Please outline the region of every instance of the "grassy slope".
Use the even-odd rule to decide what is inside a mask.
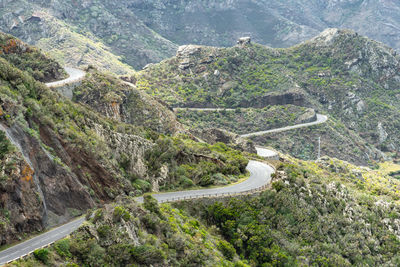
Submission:
[[[62,79],[67,77],[66,73],[60,65],[55,61],[45,56],[41,51],[34,47],[28,45],[24,43],[12,36],[0,33],[0,56],[2,57],[11,63],[16,67],[23,71],[27,71],[31,75],[37,80],[44,82],[48,82]]]

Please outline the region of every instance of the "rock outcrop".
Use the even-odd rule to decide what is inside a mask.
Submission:
[[[213,144],[220,142],[224,143],[230,146],[235,149],[251,153],[257,153],[253,142],[247,139],[242,138],[238,135],[227,131],[222,129],[214,128],[208,129],[192,129],[193,134],[208,143]]]

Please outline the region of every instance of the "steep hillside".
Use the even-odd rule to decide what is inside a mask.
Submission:
[[[302,266],[368,266],[381,265],[394,266],[399,264],[399,220],[400,216],[399,193],[400,180],[389,177],[391,170],[398,170],[400,166],[381,165],[379,171],[372,171],[367,168],[359,168],[348,163],[328,158],[323,158],[317,162],[307,162],[290,159],[279,166],[276,178],[270,189],[254,197],[224,199],[218,202],[212,201],[178,203],[173,206],[184,209],[191,215],[202,219],[209,227],[216,226],[225,239],[231,244],[242,258],[247,259],[252,266]]]
[[[174,134],[179,132],[183,133],[184,129],[181,124],[177,121],[175,114],[167,108],[142,91],[137,90],[134,85],[119,80],[116,77],[99,72],[94,69],[89,69],[88,73],[80,86],[74,88],[73,93],[73,101],[86,104],[101,114],[109,118],[126,123],[149,128],[157,132],[165,134]]]
[[[72,266],[78,265],[97,266],[191,266],[249,266],[240,260],[233,247],[220,236],[211,231],[197,220],[183,212],[168,205],[159,206],[155,200],[148,196],[144,205],[137,204],[133,199],[125,198],[88,214],[89,220],[77,231],[68,238],[59,241],[53,246],[48,249],[37,250],[34,255],[18,263],[19,266],[62,266],[66,263]]]
[[[252,108],[244,109],[240,108],[232,110],[220,109],[222,110],[200,110],[178,109],[176,111],[178,117],[184,124],[189,126],[194,129],[198,128],[199,129],[216,128],[225,129],[238,134],[243,134],[271,129],[279,128],[302,123],[310,122],[315,120],[316,114],[314,110],[303,107],[291,105],[277,106],[268,106],[262,109],[256,109]]]
[[[0,29],[20,38],[24,41],[38,46],[48,51],[58,59],[62,59],[66,62],[80,66],[88,64],[100,65],[104,69],[108,69],[115,72],[123,73],[130,70],[128,66],[121,63],[126,63],[136,68],[140,68],[150,62],[157,62],[166,57],[171,56],[176,46],[147,27],[138,19],[134,13],[123,7],[123,2],[107,1],[91,1],[87,2],[79,1],[43,1],[27,0],[9,1],[5,0],[0,3]]]
[[[4,34],[0,32],[0,56],[4,58],[10,62],[18,68],[23,71],[27,71],[31,75],[37,80],[44,82],[50,82],[55,80],[59,80],[66,77],[67,75],[61,66],[56,62],[50,59],[44,55],[36,48],[28,45],[24,43],[12,36]]]
[[[9,61],[0,56],[0,151],[0,221],[1,245],[23,238],[25,234],[41,230],[48,226],[64,222],[94,206],[111,201],[119,195],[140,195],[144,192],[166,189],[225,184],[235,181],[246,173],[245,168],[248,161],[244,154],[220,144],[212,146],[204,143],[198,143],[185,136],[170,136],[183,130],[171,111],[151,98],[122,83],[110,76],[94,71],[84,80],[79,88],[82,97],[87,95],[87,105],[70,101],[34,79],[28,72],[23,72],[12,64],[16,59],[25,59],[14,56]],[[121,110],[127,111],[126,119],[121,119],[96,110],[96,106],[89,107],[92,102],[113,106],[114,97],[127,97],[126,106],[122,105]],[[39,66],[47,66],[47,63],[56,64],[40,54],[33,54],[31,59]],[[18,60],[20,69],[28,69],[30,61]],[[100,88],[98,95],[94,95],[94,91]],[[91,82],[98,83],[94,88]]]
[[[280,105],[291,104],[310,107],[330,115],[334,120],[329,122],[338,134],[339,140],[348,139],[345,146],[359,147],[360,142],[372,146],[361,148],[362,153],[354,152],[355,162],[365,162],[383,157],[378,150],[394,152],[399,151],[398,132],[397,134],[399,112],[398,89],[400,82],[398,71],[400,64],[398,55],[388,47],[347,30],[328,29],[314,39],[288,49],[274,49],[256,44],[246,43],[230,48],[216,48],[189,45],[180,47],[175,57],[152,66],[141,72],[136,76],[138,88],[158,97],[174,107],[223,107],[227,108],[244,107],[262,108],[271,105]],[[324,153],[343,157],[345,154],[336,155],[336,151],[326,149]],[[338,138],[326,140],[328,146]],[[348,136],[359,136],[354,139]]]

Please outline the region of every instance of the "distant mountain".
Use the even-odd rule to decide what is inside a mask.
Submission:
[[[96,64],[102,69],[122,74],[131,71],[125,63],[138,70],[149,63],[155,63],[173,55],[178,45],[191,44],[218,46],[232,46],[240,36],[251,36],[256,42],[273,47],[287,47],[308,39],[327,28],[349,28],[378,41],[383,42],[396,49],[400,48],[400,2],[392,0],[372,1],[359,0],[325,1],[316,0],[254,1],[247,0],[167,1],[152,0],[92,1],[82,1],[0,0],[0,30],[14,35],[29,43],[34,44],[49,52],[60,62],[75,65]]]
[[[231,46],[236,42],[237,38],[246,35],[252,36],[256,42],[274,47],[288,47],[310,38],[327,28],[350,28],[373,39],[384,42],[394,48],[400,48],[400,2],[393,0],[372,1],[366,0],[310,0],[277,0],[273,1],[263,0],[256,1],[246,0],[226,0],[186,1],[132,0],[119,2],[139,17],[147,26],[168,39],[178,44],[197,44],[217,46]]]

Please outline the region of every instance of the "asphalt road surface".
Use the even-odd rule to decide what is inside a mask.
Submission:
[[[246,168],[250,173],[250,177],[246,180],[240,183],[224,187],[207,189],[191,190],[174,192],[155,194],[151,195],[160,202],[172,201],[185,198],[187,199],[192,198],[197,198],[211,196],[234,194],[240,193],[253,190],[256,190],[269,183],[271,179],[271,174],[274,173],[274,169],[270,166],[264,163],[256,161],[249,161],[249,162]],[[143,202],[143,197],[136,198],[139,202]]]
[[[46,86],[51,87],[49,88],[61,86],[78,81],[82,79],[83,79],[86,74],[85,72],[79,69],[69,67],[65,67],[65,70],[69,76],[69,77],[63,80],[47,83],[46,82]]]
[[[73,221],[37,236],[24,242],[9,248],[5,250],[0,252],[0,265],[3,265],[10,261],[17,259],[32,252],[37,249],[50,244],[60,239],[65,237],[75,230],[84,222],[85,218],[80,218]]]
[[[295,125],[291,126],[263,131],[245,134],[241,135],[241,137],[245,138],[255,136],[265,135],[265,134],[281,132],[291,130],[305,127],[309,127],[315,125],[321,124],[326,122],[328,118],[326,115],[317,114],[317,120],[313,122],[300,124]]]

